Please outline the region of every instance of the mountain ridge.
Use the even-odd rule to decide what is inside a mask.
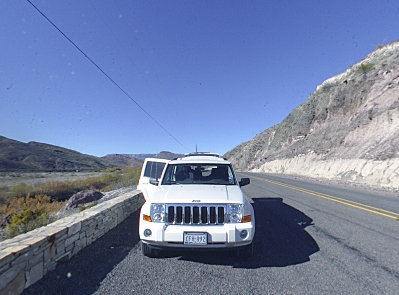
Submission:
[[[110,167],[122,167],[133,166],[137,167],[141,166],[142,161],[130,159],[130,162],[126,161],[116,161],[112,158],[102,157],[102,158],[85,154],[69,149],[49,144],[37,142],[33,141],[26,143],[0,136],[0,171],[6,172],[15,171],[25,172],[46,171],[50,171],[101,170]]]
[[[149,157],[167,159],[177,158],[182,155],[166,151],[162,151],[157,154],[109,154],[102,157],[98,157],[81,153],[76,151],[58,146],[33,141],[26,143],[0,136],[0,172],[13,172],[17,171],[22,172],[51,171],[71,171],[100,170],[112,167],[141,167],[145,158]]]

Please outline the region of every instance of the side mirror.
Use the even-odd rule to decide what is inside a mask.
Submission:
[[[159,185],[159,179],[154,178],[150,178],[150,184],[157,186]]]
[[[239,180],[239,184],[241,188],[242,187],[246,185],[250,184],[250,178],[242,178],[240,182]]]

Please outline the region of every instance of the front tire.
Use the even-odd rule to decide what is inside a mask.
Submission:
[[[153,249],[147,244],[142,241],[141,242],[141,250],[143,255],[151,258],[155,258],[159,256],[160,251],[158,250]]]

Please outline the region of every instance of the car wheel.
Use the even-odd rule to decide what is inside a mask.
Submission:
[[[148,244],[141,242],[141,250],[143,255],[148,257],[155,258],[159,256],[160,251],[158,250],[152,249]]]

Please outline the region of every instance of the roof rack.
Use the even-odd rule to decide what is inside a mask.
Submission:
[[[207,156],[220,157],[220,155],[216,153],[204,152],[192,152],[194,153],[189,153],[184,155],[185,157],[198,156]]]

